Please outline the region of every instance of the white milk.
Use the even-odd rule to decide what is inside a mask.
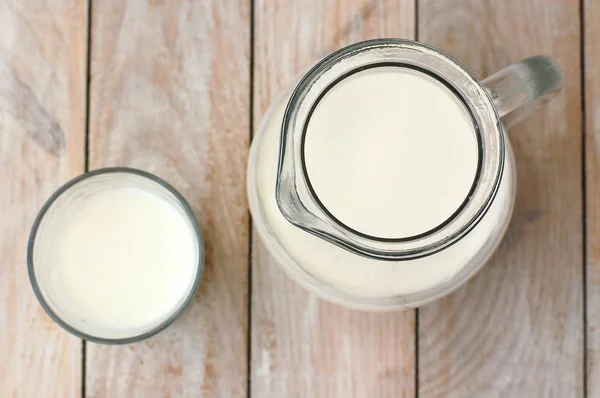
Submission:
[[[425,74],[401,67],[385,67],[362,71],[338,83],[319,103],[309,123],[306,135],[305,152],[307,173],[315,192],[323,204],[335,217],[346,225],[365,234],[387,238],[405,237],[427,232],[449,218],[465,200],[474,181],[478,158],[477,144],[472,123],[462,103],[441,83]],[[251,181],[251,207],[259,232],[287,271],[296,276],[307,273],[321,282],[351,296],[394,297],[429,291],[431,300],[440,293],[430,292],[456,276],[464,280],[475,272],[498,243],[507,224],[513,203],[514,183],[512,152],[508,146],[503,178],[496,198],[481,222],[464,238],[441,252],[415,260],[396,262],[374,260],[356,255],[297,228],[284,218],[276,204],[275,189],[279,151],[281,122],[289,96],[274,107],[254,142],[256,164],[255,181]],[[259,201],[252,201],[254,183]],[[310,288],[311,284],[299,277],[300,282]]]
[[[463,104],[439,81],[420,72],[398,67],[382,67],[359,72],[344,80],[328,93],[318,104],[309,122],[305,144],[306,165],[310,181],[321,202],[342,223],[365,234],[385,238],[402,238],[423,233],[436,227],[449,218],[465,200],[475,178],[478,156],[474,127]]]
[[[172,203],[157,194],[134,187],[117,187],[92,194],[81,201],[77,201],[58,235],[56,256],[57,270],[53,273],[55,302],[70,323],[93,335],[95,330],[104,330],[105,337],[122,337],[118,331],[145,330],[165,320],[180,306],[189,293],[197,271],[199,254],[198,242],[192,226],[184,213]]]

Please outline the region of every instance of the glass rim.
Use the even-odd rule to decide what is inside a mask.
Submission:
[[[446,248],[457,242],[475,227],[487,211],[497,192],[503,172],[505,147],[503,127],[490,95],[480,81],[460,62],[437,48],[412,40],[385,38],[364,41],[352,44],[333,53],[319,61],[299,82],[292,94],[286,108],[281,130],[281,145],[276,188],[277,203],[284,217],[295,226],[357,254],[380,260],[398,261],[415,259],[433,254]],[[325,92],[348,76],[366,68],[391,65],[408,67],[427,74],[446,86],[465,107],[472,119],[478,146],[478,169],[470,191],[461,205],[446,221],[430,230],[414,236],[388,239],[366,235],[350,228],[339,221],[325,208],[312,188],[304,163],[303,142],[312,112]]]
[[[165,329],[173,323],[190,304],[197,292],[204,270],[204,259],[205,255],[203,235],[198,221],[193,210],[185,198],[171,185],[161,178],[153,174],[139,169],[128,167],[104,167],[80,174],[63,184],[47,199],[39,211],[32,226],[28,241],[27,254],[27,262],[28,274],[34,294],[42,307],[49,317],[63,329],[79,338],[99,344],[116,345],[138,342],[157,334]],[[184,211],[185,215],[191,223],[197,239],[199,252],[197,268],[190,291],[175,312],[154,327],[142,333],[127,337],[107,338],[90,335],[72,326],[56,313],[47,302],[39,286],[36,275],[33,258],[33,251],[38,230],[45,215],[59,197],[77,184],[90,178],[105,174],[113,173],[130,174],[145,178],[157,183],[173,195]]]

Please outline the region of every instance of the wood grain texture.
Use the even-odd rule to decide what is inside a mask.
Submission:
[[[588,398],[600,398],[600,77],[598,73],[600,66],[600,44],[598,40],[600,36],[600,2],[592,1],[584,1],[584,39],[585,63],[584,67],[585,79],[585,121],[586,165],[587,253],[587,375]]]
[[[319,300],[305,291],[283,273],[261,243],[258,234],[253,233],[252,280],[252,309],[251,396],[263,398],[302,397],[321,398],[348,397],[413,397],[415,393],[415,324],[414,311],[387,314],[365,313],[345,309]],[[258,126],[260,119],[276,95],[300,73],[324,56],[341,46],[365,39],[386,36],[413,38],[415,29],[414,20],[414,2],[410,0],[388,1],[326,1],[308,0],[300,2],[292,0],[280,1],[257,0],[255,6],[254,125]]]
[[[81,341],[60,329],[45,313],[34,297],[27,274],[26,259],[26,247],[30,228],[39,209],[50,194],[68,179],[82,172],[84,159],[87,33],[87,7],[85,2],[65,1],[0,1],[0,180],[2,184],[0,196],[0,257],[3,263],[0,267],[0,397],[48,397],[67,398],[79,396],[81,387]]]
[[[421,398],[444,397],[528,397],[583,397],[582,219],[580,41],[578,2],[537,0],[525,1],[482,2],[477,0],[453,0],[449,1],[421,1],[419,11],[419,39],[447,51],[459,59],[479,77],[486,77],[499,69],[530,55],[543,54],[555,57],[562,67],[566,78],[566,85],[562,93],[547,106],[512,129],[510,135],[517,160],[518,188],[516,210],[506,238],[490,264],[465,287],[446,299],[421,309],[419,315],[419,381]]]
[[[159,335],[137,344],[111,347],[88,344],[87,361],[87,397],[240,397],[245,395],[247,386],[248,234],[249,224],[244,183],[249,134],[249,83],[250,9],[248,1],[227,0],[223,1],[174,2],[132,1],[93,1],[90,136],[90,167],[123,165],[136,167],[154,173],[170,182],[188,199],[202,226],[206,248],[206,267],[200,289],[193,303],[177,322]]]

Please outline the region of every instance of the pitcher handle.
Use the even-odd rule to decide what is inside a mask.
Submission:
[[[551,99],[562,89],[564,82],[564,77],[557,63],[553,58],[546,56],[532,56],[501,70],[482,81],[483,86],[488,90],[499,114],[507,126],[513,125],[533,112]]]

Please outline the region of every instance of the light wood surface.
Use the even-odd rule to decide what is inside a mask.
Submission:
[[[584,70],[585,116],[586,172],[587,244],[586,248],[587,314],[587,348],[586,365],[588,397],[595,398],[600,398],[600,76],[599,72],[600,68],[600,23],[600,2],[588,0],[585,2],[584,33],[584,44],[585,57]]]
[[[85,126],[87,7],[85,2],[58,1],[24,1],[0,1],[0,293],[0,397],[77,397],[81,390],[81,340],[65,333],[44,313],[33,294],[27,274],[26,249],[29,230],[38,211],[47,197],[61,184],[83,171]]]
[[[472,398],[600,397],[600,187],[600,43],[600,4],[593,0],[574,1],[558,0],[314,0],[92,1],[90,25],[86,0],[0,0],[0,283],[0,397],[101,398],[171,397],[346,398]],[[288,278],[269,255],[255,232],[251,234],[245,191],[245,169],[250,136],[274,97],[302,71],[336,48],[362,39],[389,36],[413,38],[450,52],[481,78],[528,55],[541,54],[555,56],[565,72],[567,87],[548,106],[509,131],[518,166],[517,206],[507,237],[488,266],[469,283],[449,297],[415,311],[382,314],[351,311],[317,300]],[[37,304],[27,277],[25,251],[30,225],[45,199],[66,180],[85,170],[87,152],[89,169],[115,165],[137,167],[156,174],[173,184],[189,200],[202,226],[206,243],[206,269],[200,291],[188,311],[166,331],[141,343],[124,346],[85,345],[56,326]],[[88,35],[91,35],[89,109],[86,116]],[[86,117],[90,120],[86,149]]]
[[[263,398],[296,397],[413,397],[415,393],[415,325],[414,311],[383,314],[357,312],[326,303],[309,294],[287,277],[269,255],[260,241],[258,234],[254,232],[252,264],[252,311],[251,396]],[[277,2],[276,8],[271,1],[257,1],[255,13],[254,112],[255,125],[277,94],[299,74],[336,48],[363,39],[391,36],[413,38],[415,30],[415,13],[413,1],[302,1],[287,0]]]
[[[468,285],[452,295],[419,311],[419,398],[448,397],[581,397],[583,393],[583,323],[581,145],[580,39],[579,10],[576,2],[539,0],[491,2],[454,0],[441,2],[419,2],[419,39],[449,52],[482,78],[533,53],[554,56],[564,70],[566,85],[560,95],[544,108],[510,130],[510,137],[517,161],[517,200],[514,216],[505,240],[492,260]]]
[[[249,2],[228,0],[191,2],[97,1],[93,3],[92,30],[90,137],[90,169],[106,166],[125,165],[144,169],[166,179],[188,199],[202,226],[206,247],[205,270],[200,290],[191,306],[176,323],[162,333],[139,344],[113,347],[87,344],[86,392],[89,397],[244,397],[247,388],[248,260],[249,220],[244,181],[249,138],[249,87],[250,11]]]

